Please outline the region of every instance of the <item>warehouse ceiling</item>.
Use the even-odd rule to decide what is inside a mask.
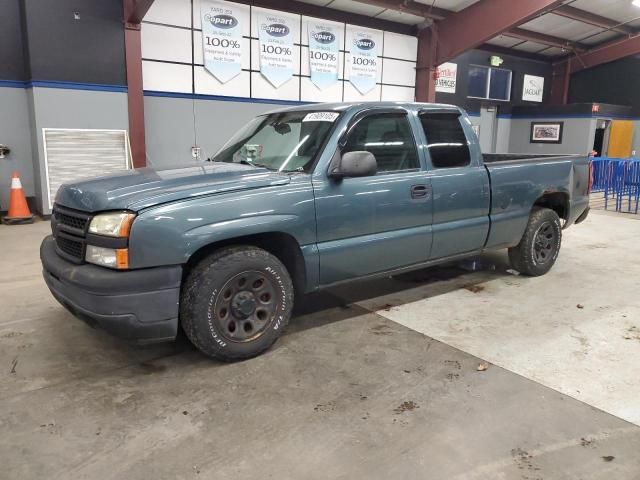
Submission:
[[[567,0],[542,14],[522,24],[517,28],[488,40],[488,45],[505,49],[521,54],[554,60],[575,52],[584,51],[619,38],[623,38],[640,32],[640,7],[632,5],[632,0]],[[426,19],[441,20],[447,16],[457,13],[482,0],[298,0],[303,2],[329,8],[409,25],[422,26]]]

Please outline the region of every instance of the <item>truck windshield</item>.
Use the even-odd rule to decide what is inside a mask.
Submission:
[[[339,112],[323,111],[302,111],[278,113],[258,117],[254,119],[237,133],[213,156],[211,160],[230,163],[244,163],[267,168],[271,170],[282,172],[309,172],[319,151],[338,117]]]

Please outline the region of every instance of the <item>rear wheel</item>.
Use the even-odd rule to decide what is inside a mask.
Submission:
[[[534,276],[544,275],[552,268],[560,251],[562,235],[562,228],[560,219],[555,211],[544,208],[535,208],[531,214],[524,235],[517,246],[509,249],[509,257],[512,267],[525,275]]]
[[[225,361],[239,360],[254,357],[269,348],[279,337],[289,321],[293,305],[293,286],[289,274],[284,266],[276,257],[264,250],[249,246],[225,248],[205,258],[191,272],[186,279],[181,297],[180,315],[183,328],[190,341],[206,355]]]

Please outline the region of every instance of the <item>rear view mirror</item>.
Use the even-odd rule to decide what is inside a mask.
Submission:
[[[361,177],[377,175],[377,162],[375,156],[371,153],[367,151],[351,151],[338,156],[332,164],[329,171],[329,176],[333,178]]]

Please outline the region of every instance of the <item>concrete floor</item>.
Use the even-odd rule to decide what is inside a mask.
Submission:
[[[75,320],[52,299],[40,277],[37,246],[49,227],[43,222],[30,226],[0,227],[0,293],[0,479],[141,479],[244,478],[313,479],[640,479],[640,428],[631,422],[640,423],[640,314],[637,296],[640,276],[639,221],[596,213],[584,224],[567,231],[558,263],[549,275],[535,280],[507,274],[502,253],[483,256],[481,270],[469,271],[455,267],[434,269],[385,280],[346,287],[306,298],[283,338],[265,355],[243,363],[221,364],[206,359],[184,342],[143,348],[129,346]],[[493,362],[485,372],[476,371],[483,358]]]

